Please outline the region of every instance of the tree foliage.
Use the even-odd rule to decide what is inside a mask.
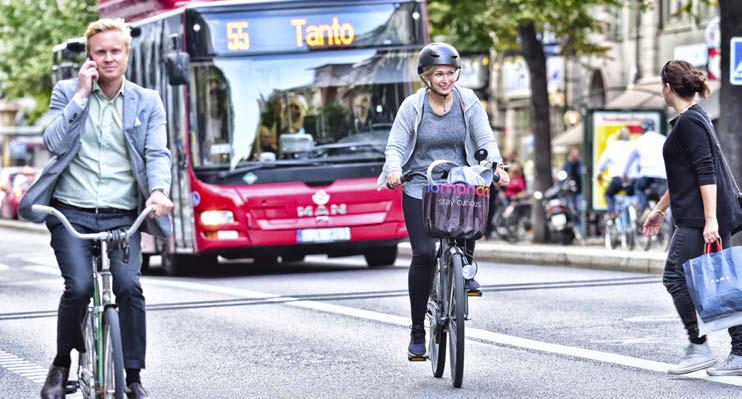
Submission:
[[[590,41],[589,34],[601,31],[602,23],[594,18],[596,8],[602,6],[622,6],[623,1],[619,0],[429,0],[429,11],[433,37],[442,36],[455,43],[459,48],[480,50],[493,47],[500,52],[519,51],[518,28],[532,23],[539,34],[547,31],[557,37],[562,47],[562,52],[566,54],[580,54],[600,52],[604,49]]]
[[[35,98],[38,104],[37,113],[48,108],[51,84],[52,47],[70,38],[82,36],[88,23],[97,18],[96,0],[0,0],[0,92],[8,99],[15,99],[29,96]]]
[[[482,50],[493,48],[502,54],[511,51],[520,53],[528,65],[531,88],[531,130],[534,136],[534,152],[540,156],[535,157],[535,191],[544,192],[552,183],[550,109],[548,100],[546,60],[544,45],[547,37],[558,45],[563,54],[572,55],[599,53],[606,49],[590,40],[590,34],[602,32],[602,22],[592,16],[603,7],[620,7],[624,3],[620,0],[429,0],[429,8],[433,37],[443,36],[461,50]],[[544,242],[547,237],[544,209],[540,206],[535,206],[532,213],[535,242]],[[644,7],[645,0],[639,0]]]

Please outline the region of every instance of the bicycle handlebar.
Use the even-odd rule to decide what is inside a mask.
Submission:
[[[96,233],[81,233],[76,230],[65,216],[58,210],[52,207],[41,205],[32,205],[32,212],[37,213],[52,215],[56,216],[62,223],[67,230],[74,236],[79,239],[86,240],[107,240],[112,238],[112,232],[107,231]],[[142,211],[132,225],[126,232],[126,237],[129,238],[136,232],[149,214],[155,211],[156,207],[155,205],[151,205]]]

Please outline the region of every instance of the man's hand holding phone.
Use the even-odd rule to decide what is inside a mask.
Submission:
[[[77,94],[82,98],[87,98],[90,94],[92,90],[93,80],[97,81],[99,76],[96,63],[92,59],[88,58],[83,64],[79,72],[78,77],[79,78]]]

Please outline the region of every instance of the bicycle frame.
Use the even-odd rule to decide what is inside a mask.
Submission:
[[[451,256],[461,256],[463,263],[467,261],[464,251],[456,243],[454,239],[440,239],[438,249],[438,266],[439,278],[437,282],[439,295],[437,302],[439,309],[440,318],[436,315],[439,324],[438,328],[446,329],[450,318],[450,305],[452,301],[453,290],[452,285]],[[465,304],[465,313],[468,319],[468,297]],[[434,280],[433,284],[437,283]]]

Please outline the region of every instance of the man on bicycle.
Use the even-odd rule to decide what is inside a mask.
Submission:
[[[613,219],[617,216],[616,195],[622,190],[629,196],[634,195],[632,186],[624,184],[625,182],[623,178],[631,148],[630,137],[630,133],[627,128],[623,128],[617,132],[615,140],[608,143],[599,160],[597,170],[597,177],[598,181],[602,181],[602,174],[607,168],[610,179],[608,186],[605,191],[605,197],[607,204],[608,211],[607,215],[609,219]],[[636,172],[632,172],[629,177],[633,178]]]
[[[638,163],[639,169],[639,176],[634,185],[636,196],[641,206],[640,212],[643,212],[648,206],[648,201],[644,191],[653,186],[658,188],[657,196],[661,197],[667,188],[667,181],[663,155],[663,148],[666,137],[656,131],[654,119],[646,119],[641,124],[643,134],[633,142],[624,172],[624,179],[628,181],[628,176],[635,164]]]
[[[166,118],[162,101],[155,91],[145,89],[125,79],[131,38],[128,27],[119,19],[102,19],[90,24],[85,33],[88,58],[82,65],[77,78],[58,82],[53,89],[50,106],[50,122],[45,131],[43,139],[48,150],[55,156],[21,202],[20,212],[24,218],[38,222],[45,220],[30,211],[32,204],[50,205],[62,212],[78,231],[88,233],[129,227],[143,204],[156,206],[155,217],[147,221],[145,232],[165,238],[172,231],[168,214],[174,206],[168,197],[171,180],[171,157],[166,145]],[[57,338],[57,351],[41,393],[41,399],[64,398],[71,362],[71,350],[84,351],[85,346],[81,329],[82,320],[93,290],[91,271],[92,254],[90,242],[78,240],[69,233],[57,218],[51,216],[45,219],[51,235],[51,241],[65,284],[58,311]],[[150,395],[140,382],[140,369],[145,368],[145,349],[146,335],[144,298],[139,279],[141,262],[140,233],[131,237],[129,250],[110,251],[114,293],[119,308],[128,398],[146,398]]]

